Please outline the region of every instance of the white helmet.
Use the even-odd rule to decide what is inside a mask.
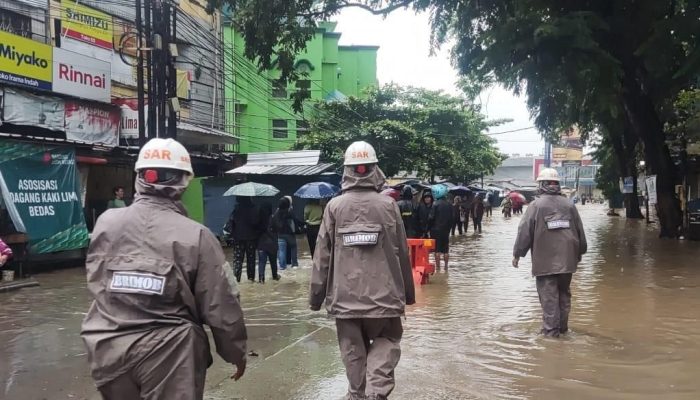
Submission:
[[[351,144],[347,149],[345,153],[344,164],[346,166],[369,164],[376,164],[378,161],[375,150],[369,143],[362,141],[358,141]]]
[[[140,151],[135,166],[135,171],[151,168],[163,168],[179,170],[187,172],[189,175],[193,175],[193,171],[189,154],[183,145],[173,139],[154,138],[145,144]]]
[[[552,168],[545,168],[540,171],[540,172],[536,180],[537,182],[544,181],[554,181],[559,182],[560,180],[557,170],[556,170]]]

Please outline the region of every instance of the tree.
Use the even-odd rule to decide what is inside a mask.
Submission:
[[[431,12],[432,42],[436,46],[454,38],[453,59],[462,73],[477,81],[495,81],[518,93],[525,93],[539,128],[550,138],[575,124],[585,133],[597,130],[612,132],[606,125],[611,121],[625,120],[632,138],[641,141],[648,172],[657,175],[657,193],[661,236],[675,236],[680,218],[675,206],[674,190],[677,174],[666,140],[664,126],[673,115],[673,103],[679,91],[692,85],[700,65],[700,3],[696,0],[593,0],[571,1],[549,0],[297,0],[210,0],[214,6],[225,2],[233,7],[246,40],[246,55],[257,60],[261,68],[267,68],[275,57],[284,60],[310,37],[315,20],[328,19],[344,8],[360,7],[376,14],[385,14],[402,7]]]
[[[465,99],[434,91],[411,87],[405,88],[395,85],[386,85],[380,88],[370,89],[364,99],[351,97],[345,102],[325,102],[317,104],[311,119],[311,132],[300,137],[296,147],[301,149],[308,148],[321,149],[323,159],[341,164],[344,149],[353,141],[364,140],[372,144],[377,151],[381,167],[389,176],[401,171],[417,171],[420,176],[432,179],[437,176],[466,182],[483,174],[492,173],[502,160],[502,156],[494,146],[495,141],[482,133],[490,124]]]

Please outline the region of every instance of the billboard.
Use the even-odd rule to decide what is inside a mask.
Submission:
[[[103,106],[75,101],[65,101],[65,130],[67,139],[113,147],[118,146],[119,136],[120,110],[113,106]]]
[[[113,27],[112,17],[110,15],[78,3],[76,0],[62,0],[61,5],[61,26],[62,35],[91,44],[95,46],[107,49],[112,49]]]
[[[568,130],[561,133],[559,143],[554,143],[552,149],[552,160],[553,164],[560,165],[567,161],[581,161],[583,157],[583,145],[578,128],[574,126]]]
[[[59,93],[86,99],[94,100],[109,103],[111,99],[111,67],[110,63],[102,61],[76,53],[59,48],[53,48],[53,91]]]
[[[3,94],[3,122],[19,125],[36,126],[43,128],[56,131],[60,131],[64,130],[64,100],[56,97],[42,96],[33,94],[22,91],[5,88]]]
[[[10,216],[17,230],[21,232],[26,232],[29,238],[29,251],[36,254],[78,249],[86,247],[89,239],[80,198],[80,186],[76,170],[75,151],[71,148],[52,148],[7,140],[0,142],[0,187]]]
[[[27,38],[0,31],[0,82],[4,82],[36,89],[51,90],[52,86],[52,47]]]
[[[113,98],[113,103],[121,108],[121,113],[120,132],[122,138],[129,139],[138,138],[139,129],[138,122],[138,99],[134,98]],[[145,115],[146,121],[144,121],[146,128],[146,135],[147,133],[147,112]]]

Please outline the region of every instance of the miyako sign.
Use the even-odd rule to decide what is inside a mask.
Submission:
[[[80,4],[74,0],[62,0],[61,4],[62,22],[62,35],[100,47],[112,50],[113,26],[112,16],[89,7]]]
[[[53,48],[53,91],[62,94],[109,103],[111,100],[111,64],[106,62],[58,48]]]
[[[52,70],[52,47],[38,42],[15,35],[0,31],[0,81],[32,88],[36,89],[51,90]]]

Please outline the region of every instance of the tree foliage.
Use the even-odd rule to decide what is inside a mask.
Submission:
[[[497,82],[516,92],[527,95],[529,107],[539,128],[548,137],[555,138],[559,132],[576,124],[584,134],[603,128],[610,133],[623,121],[633,139],[641,142],[648,172],[656,174],[662,236],[673,236],[679,220],[673,195],[678,170],[672,159],[664,129],[675,116],[674,103],[680,90],[695,88],[700,67],[700,0],[589,0],[573,1],[551,0],[258,0],[209,0],[215,5],[225,2],[232,6],[246,41],[246,54],[263,68],[270,66],[273,59],[287,60],[311,37],[314,21],[330,18],[346,7],[360,7],[381,15],[402,7],[431,12],[432,44],[438,46],[453,38],[453,61],[461,72],[475,82]],[[279,63],[283,70],[288,63]]]
[[[495,141],[482,133],[491,125],[466,99],[426,89],[386,85],[369,91],[363,99],[351,97],[344,102],[323,102],[316,105],[311,122],[311,132],[299,138],[297,148],[322,149],[322,158],[341,165],[344,151],[349,144],[357,140],[367,141],[375,147],[383,170],[391,176],[400,171],[416,171],[423,177],[431,178],[436,176],[463,181],[468,181],[481,175],[492,173],[502,160],[502,156],[494,146]]]

